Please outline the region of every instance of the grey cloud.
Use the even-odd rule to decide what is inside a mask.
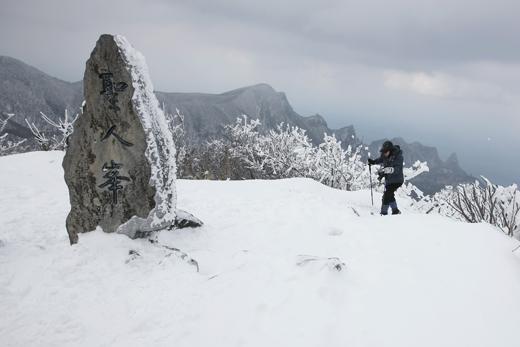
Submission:
[[[459,152],[471,144],[471,139],[458,140],[454,134],[493,127],[493,138],[516,117],[520,101],[520,47],[518,43],[520,2],[516,0],[393,0],[321,0],[218,0],[145,0],[94,0],[81,2],[60,0],[3,0],[0,4],[0,54],[17,58],[53,76],[72,82],[82,79],[85,63],[99,36],[104,33],[124,35],[145,57],[156,89],[167,92],[200,92],[219,93],[252,84],[269,83],[277,90],[285,92],[296,111],[305,116],[320,112],[333,128],[354,124],[369,138],[368,129],[373,133],[403,136],[408,141],[423,139],[426,145],[439,146],[425,141],[443,138],[443,146]],[[399,77],[392,90],[386,83],[389,70]],[[423,85],[418,85],[412,78],[421,76]],[[509,129],[503,137],[514,138]]]
[[[327,1],[318,3],[313,1],[221,1],[217,2],[201,1],[180,2],[190,11],[209,15],[215,23],[223,24],[227,21],[236,22],[247,34],[249,26],[258,26],[267,30],[298,37],[309,44],[322,47],[325,42],[343,47],[345,53],[338,58],[344,59],[350,56],[379,65],[389,64],[399,66],[425,61],[430,63],[436,61],[442,63],[450,62],[487,60],[516,61],[520,58],[520,50],[516,44],[516,34],[520,28],[520,22],[517,17],[520,7],[518,2],[510,0],[491,2],[486,0],[433,1],[367,1],[346,2],[342,1]]]

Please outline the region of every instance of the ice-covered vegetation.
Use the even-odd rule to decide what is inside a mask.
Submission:
[[[520,225],[519,215],[520,207],[520,199],[518,195],[518,190],[515,184],[505,187],[493,184],[489,180],[482,176],[486,186],[482,186],[477,180],[472,184],[465,184],[454,187],[449,186],[433,196],[428,196],[415,203],[416,208],[427,213],[435,212],[445,216],[452,217],[465,222],[474,223],[486,222],[495,226],[511,237],[518,236]]]
[[[17,151],[17,149],[23,142],[27,141],[25,139],[20,141],[11,141],[7,140],[8,133],[4,133],[4,134],[0,136],[0,156],[1,156],[18,152]],[[15,115],[13,114],[7,114],[7,116],[5,120],[0,119],[0,135],[3,132],[8,123],[9,119],[13,117]]]
[[[316,147],[305,134],[305,130],[283,124],[262,134],[256,131],[260,121],[249,119],[245,116],[238,118],[236,124],[224,126],[222,138],[209,141],[203,145],[195,146],[185,137],[184,118],[178,111],[173,115],[165,112],[167,124],[175,144],[177,178],[185,179],[238,180],[259,179],[310,178],[332,188],[351,191],[370,189],[376,192],[382,192],[384,188],[377,171],[361,161],[360,146],[353,148],[349,145],[344,150],[340,141],[333,136],[324,135],[324,141]],[[429,169],[426,163],[417,162],[405,169],[405,184],[399,189],[400,193],[412,197],[412,205],[415,209],[428,213],[435,213],[469,223],[487,222],[497,227],[506,234],[512,237],[520,237],[520,204],[517,187],[514,183],[506,188],[492,183],[484,177],[485,187],[477,181],[472,184],[464,184],[454,187],[449,186],[432,196],[426,195],[412,184],[406,181]],[[57,123],[42,114],[43,118],[61,132],[61,137],[54,136],[48,139],[33,125],[29,124],[42,150],[66,150],[68,141],[73,132],[73,125],[78,116],[71,120],[65,111],[65,118]],[[8,142],[4,144],[6,135],[1,135],[0,140],[0,155],[16,153],[17,148],[23,141],[18,143]],[[3,129],[11,115],[0,124]]]
[[[177,178],[194,179],[233,180],[256,179],[310,178],[332,188],[351,191],[369,189],[381,192],[385,189],[377,170],[370,170],[369,166],[361,161],[360,146],[354,149],[349,144],[345,150],[335,136],[324,135],[324,142],[315,147],[302,129],[281,124],[274,130],[261,134],[256,130],[259,124],[259,120],[250,120],[245,116],[238,118],[236,124],[224,126],[223,138],[209,142],[203,146],[195,147],[183,138],[183,118],[178,111],[174,116],[167,114],[169,125],[177,146]],[[448,187],[433,196],[427,196],[411,183],[407,182],[400,188],[400,192],[412,197],[412,206],[427,213],[436,213],[470,223],[486,222],[496,226],[509,236],[517,236],[520,229],[520,202],[517,196],[517,185],[504,187],[493,184],[483,177],[486,187],[481,187],[479,183],[461,185],[455,188]],[[405,169],[404,176],[408,180],[428,170],[427,163],[417,162]]]
[[[61,150],[65,151],[68,147],[70,138],[73,133],[74,129],[74,122],[78,119],[79,113],[73,119],[69,119],[68,112],[66,109],[65,111],[64,119],[59,119],[59,122],[55,122],[43,113],[41,111],[40,113],[42,117],[47,123],[51,125],[58,130],[61,134],[60,136],[54,135],[48,139],[45,134],[46,133],[40,131],[34,123],[30,123],[26,118],[26,122],[32,132],[33,133],[38,144],[43,151],[56,150]]]

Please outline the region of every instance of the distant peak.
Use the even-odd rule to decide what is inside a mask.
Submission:
[[[262,84],[258,84],[244,87],[236,89],[220,94],[221,95],[233,95],[237,96],[240,94],[248,92],[263,93],[267,93],[271,94],[277,92],[270,85],[263,83]]]
[[[258,84],[247,87],[246,86],[245,90],[255,91],[254,92],[265,94],[273,94],[277,93],[275,89],[270,85],[269,84],[261,83],[263,84]],[[283,93],[278,93],[281,94],[285,94]]]
[[[459,167],[459,164],[457,155],[454,151],[454,153],[450,155],[450,157],[446,160],[445,164],[451,166]]]
[[[308,124],[314,126],[321,126],[328,127],[328,126],[325,120],[321,115],[317,114],[310,116],[305,118]]]
[[[259,83],[261,84],[258,84],[247,87],[245,88],[265,89],[268,89],[274,91],[274,88],[268,84],[264,83]]]
[[[314,114],[316,115],[312,115],[307,118],[311,119],[315,119],[324,120],[324,118],[319,114]]]
[[[241,91],[250,90],[255,90],[264,91],[275,92],[274,88],[269,85],[269,84],[262,83],[260,84],[252,85],[237,89],[238,90],[243,90]]]
[[[7,64],[11,65],[15,64],[21,66],[30,66],[26,64],[19,60],[18,59],[7,56],[0,56],[0,64]]]
[[[16,59],[8,56],[0,55],[0,60],[16,61],[20,61]]]
[[[391,142],[393,142],[395,144],[404,144],[407,142],[401,137],[396,137],[391,140]]]

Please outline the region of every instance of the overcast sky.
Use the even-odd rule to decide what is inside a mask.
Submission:
[[[84,1],[62,0],[0,0],[0,55],[11,56],[65,81],[75,82],[83,78],[85,63],[101,34],[119,34],[126,37],[145,57],[155,89],[164,92],[188,92],[219,93],[254,84],[267,83],[277,91],[285,92],[295,111],[304,117],[319,113],[333,130],[353,124],[358,136],[368,143],[374,140],[400,136],[410,143],[415,141],[437,148],[442,160],[456,151],[462,168],[475,176],[482,174],[498,184],[520,183],[520,1],[516,0],[257,0],[182,1],[140,0],[98,0]]]

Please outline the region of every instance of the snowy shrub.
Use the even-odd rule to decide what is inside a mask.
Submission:
[[[183,137],[186,133],[185,129],[184,116],[180,114],[179,110],[177,108],[175,114],[173,115],[167,112],[165,105],[163,104],[162,108],[164,112],[168,128],[172,135],[172,136],[176,150],[175,154],[176,156],[176,176],[182,178],[195,178],[197,174],[196,174],[198,158],[195,154],[196,152],[196,148],[192,146],[190,140]]]
[[[17,142],[7,141],[6,140],[8,134],[6,133],[2,135],[0,135],[0,156],[6,155],[14,152],[19,145],[26,141],[25,139]],[[0,120],[0,134],[2,133],[5,128],[7,124],[8,120],[14,116],[14,114],[8,114],[6,119],[4,120]]]
[[[346,151],[341,148],[341,142],[334,137],[325,135],[323,143],[317,147],[313,146],[310,140],[305,134],[305,130],[280,124],[276,130],[270,130],[261,135],[256,129],[261,123],[257,120],[249,120],[244,116],[233,125],[224,126],[222,139],[207,142],[204,146],[190,148],[187,142],[176,141],[177,147],[178,178],[193,178],[197,179],[210,178],[219,180],[264,179],[278,179],[296,177],[306,177],[311,178],[331,187],[348,190],[359,189],[369,185],[360,183],[367,166],[360,161],[360,147],[353,151],[349,145]],[[183,119],[177,112],[177,116],[170,116],[169,124],[173,124],[175,119],[181,120],[178,125],[169,127],[175,140],[184,132],[178,129]]]
[[[418,200],[413,202],[412,207],[420,211],[424,212],[428,214],[433,212],[445,216],[460,219],[454,210],[449,203],[453,198],[454,193],[452,186],[446,186],[444,189],[432,196],[424,196]]]
[[[319,145],[317,152],[316,150],[313,178],[318,181],[328,186],[339,189],[346,190],[356,190],[362,188],[359,184],[359,179],[363,177],[366,165],[360,161],[360,154],[361,146],[357,148],[353,153],[350,144],[345,151],[341,148],[341,141],[336,140],[335,135],[331,136],[324,135],[324,143]]]
[[[228,125],[224,127],[223,136],[224,134],[223,156],[224,161],[223,163],[226,167],[227,176],[226,179],[256,179],[263,178],[263,162],[267,154],[264,148],[264,140],[255,129],[261,123],[257,120],[251,120],[248,122],[247,118],[244,114],[243,119],[238,118],[235,125]]]
[[[189,141],[180,142],[183,135],[183,118],[178,112],[175,116],[167,115],[168,124],[177,148],[177,177],[187,179],[241,180],[246,179],[280,179],[298,177],[311,178],[333,188],[344,190],[370,189],[370,171],[368,165],[361,161],[361,145],[354,150],[349,144],[345,150],[335,136],[324,135],[324,142],[318,146],[314,146],[303,129],[282,124],[278,125],[276,130],[272,129],[263,134],[259,133],[257,129],[260,124],[258,120],[250,120],[245,116],[238,118],[236,124],[224,126],[222,139],[207,142],[203,146],[195,147],[189,145]],[[405,170],[405,176],[411,178],[428,169],[425,163],[416,162],[413,167]],[[415,192],[415,196],[422,197],[422,192],[409,183],[405,188],[408,193]],[[372,172],[372,183],[377,184],[377,172]],[[383,185],[373,186],[379,192],[383,192]]]
[[[239,175],[232,175],[231,179],[278,179],[296,177],[304,177],[311,178],[333,188],[348,190],[356,188],[354,183],[364,172],[365,166],[360,160],[360,146],[354,153],[349,145],[347,150],[343,150],[340,142],[333,136],[324,135],[324,142],[317,147],[313,146],[310,140],[305,134],[305,130],[280,124],[276,130],[270,130],[261,136],[255,129],[260,124],[258,120],[247,121],[247,116],[243,120],[239,118],[234,126],[225,126],[224,135],[229,153],[226,157],[226,164],[230,161],[235,163],[234,170],[238,170]]]
[[[196,168],[192,171],[196,174],[195,178],[203,179],[226,180],[236,180],[245,179],[244,164],[239,158],[235,156],[235,153],[225,141],[215,140],[216,141],[207,142],[205,146],[197,151],[198,159],[196,162],[195,160]]]
[[[169,131],[172,133],[173,141],[178,145],[180,145],[182,141],[185,134],[186,134],[184,124],[184,116],[180,114],[179,110],[177,108],[175,115],[168,113],[164,104],[163,104],[162,108],[164,112]]]
[[[36,140],[40,147],[43,151],[56,150],[61,150],[66,151],[68,147],[69,143],[70,137],[73,133],[74,129],[74,122],[78,119],[79,114],[72,120],[69,119],[67,110],[65,110],[65,115],[64,120],[59,119],[59,124],[51,120],[51,119],[41,112],[40,113],[45,121],[54,127],[58,129],[61,134],[61,138],[54,135],[50,138],[46,138],[45,134],[39,131],[39,130],[34,123],[29,123],[26,118],[26,122],[31,130],[35,136]]]
[[[466,222],[473,223],[487,222],[497,227],[506,234],[512,237],[520,230],[520,219],[519,214],[520,208],[520,204],[517,187],[515,184],[505,187],[493,184],[485,177],[481,176],[485,183],[485,187],[482,187],[478,181],[472,184],[463,184],[455,188],[448,186],[440,192],[431,197],[427,197],[419,201],[415,205],[416,208],[427,213],[435,212],[445,216],[452,217]]]
[[[238,118],[236,124],[224,126],[223,138],[219,140],[208,141],[205,145],[191,151],[193,158],[188,164],[192,164],[191,177],[196,178],[211,178],[216,180],[275,179],[295,177],[304,177],[307,171],[304,164],[314,151],[313,147],[303,130],[294,127],[283,130],[283,124],[278,126],[278,131],[269,130],[264,136],[255,131],[259,124],[258,120],[248,120],[246,116]],[[187,162],[180,162],[179,167],[185,172]],[[178,177],[189,178],[180,173]]]
[[[315,149],[309,139],[305,134],[305,130],[294,127],[287,126],[284,131],[283,123],[277,126],[277,131],[273,130],[269,130],[267,134],[263,136],[260,145],[260,150],[263,155],[262,162],[257,166],[265,175],[261,178],[274,179],[297,177],[305,177],[308,173],[308,164],[315,153]]]

